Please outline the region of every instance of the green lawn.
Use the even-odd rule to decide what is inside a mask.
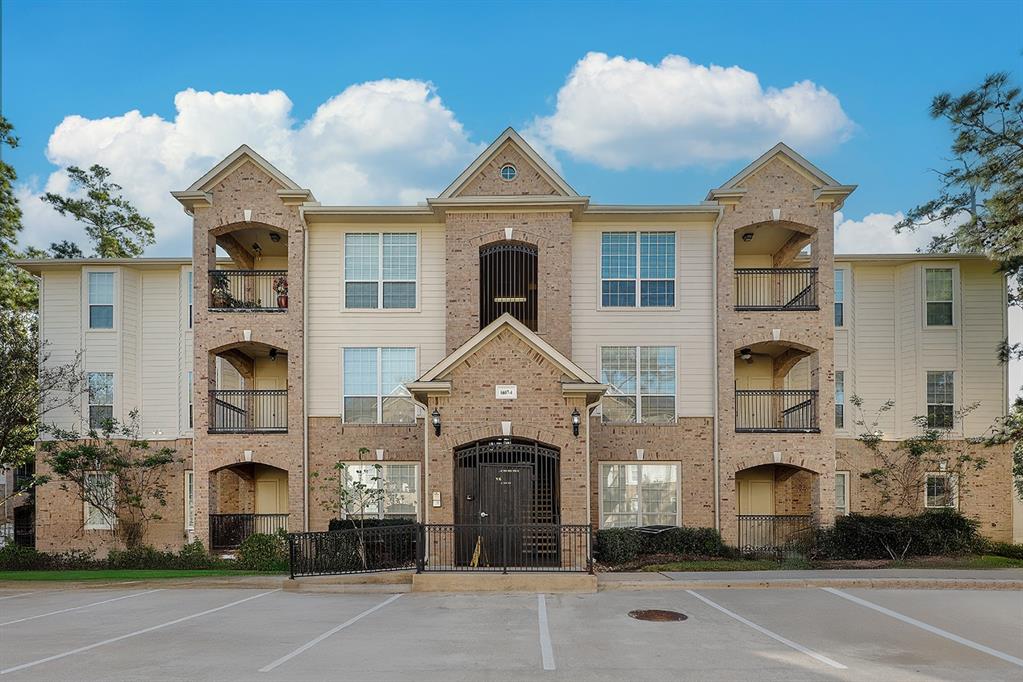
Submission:
[[[227,569],[157,569],[153,570],[131,569],[95,569],[91,570],[70,570],[62,571],[48,570],[12,571],[0,571],[0,581],[83,581],[94,580],[117,581],[161,579],[236,576],[255,575],[282,575]]]
[[[843,562],[830,562],[826,565],[817,565],[804,560],[789,560],[779,561],[767,559],[755,559],[747,560],[702,560],[675,562],[649,565],[641,568],[642,571],[659,572],[710,571],[747,571],[798,570],[827,568],[832,569],[863,568],[852,562],[842,566]],[[977,569],[1023,568],[1023,560],[989,555],[959,557],[912,559],[901,562],[890,562],[877,568],[896,568]]]

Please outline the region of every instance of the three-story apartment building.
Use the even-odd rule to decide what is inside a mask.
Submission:
[[[326,206],[244,145],[176,197],[194,221],[192,258],[173,259],[24,261],[21,266],[41,277],[40,322],[56,363],[82,350],[90,388],[79,410],[60,415],[61,426],[83,428],[139,410],[143,437],[171,441],[184,462],[172,472],[169,509],[150,531],[150,543],[174,548],[195,537],[216,548],[232,546],[251,531],[326,529],[331,514],[323,479],[337,462],[347,462],[349,474],[389,492],[365,514],[412,517],[428,523],[560,523],[612,527],[678,525],[718,527],[727,542],[748,544],[763,528],[876,509],[877,494],[859,474],[872,466],[872,454],[859,440],[850,396],[859,395],[868,411],[894,399],[877,426],[884,448],[914,434],[913,416],[924,415],[990,461],[962,492],[945,469],[927,473],[918,507],[953,506],[980,520],[984,534],[1007,541],[1023,520],[1013,501],[1009,455],[965,441],[984,434],[1007,407],[1007,377],[994,352],[1006,333],[1006,282],[985,257],[958,255],[835,256],[834,213],[852,191],[781,143],[698,203],[679,205],[597,205],[575,191],[510,128],[439,195],[416,206]],[[41,549],[108,545],[112,523],[49,483],[37,492],[37,542]],[[958,410],[976,402],[977,407],[957,421]]]

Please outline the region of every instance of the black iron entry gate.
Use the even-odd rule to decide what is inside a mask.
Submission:
[[[557,565],[560,560],[559,542],[549,533],[531,532],[530,527],[558,525],[559,521],[558,507],[559,453],[557,449],[530,440],[510,438],[496,438],[463,446],[455,450],[455,562],[461,566],[483,567],[505,559],[511,565]]]

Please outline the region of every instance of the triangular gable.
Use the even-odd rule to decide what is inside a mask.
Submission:
[[[458,196],[474,183],[477,179],[499,155],[511,153],[520,157],[535,170],[551,189],[551,194],[558,196],[577,197],[578,195],[558,173],[513,129],[509,127],[468,167],[439,195],[439,199],[448,199]],[[520,176],[528,171],[524,168],[518,168]]]
[[[247,145],[243,144],[190,186],[187,191],[192,192],[198,191],[203,192],[208,191],[237,168],[249,160],[283,186],[283,189],[301,191],[303,189],[266,160]]]
[[[485,327],[423,375],[416,383],[440,381],[450,375],[453,370],[478,350],[506,329],[510,329],[524,341],[562,371],[572,383],[599,385],[597,381],[585,371],[541,338],[509,313],[505,313],[496,320]]]
[[[753,175],[777,156],[781,156],[810,178],[815,186],[838,186],[840,183],[813,164],[786,144],[780,142],[750,164],[718,189],[722,190],[735,188],[743,184],[746,179]]]

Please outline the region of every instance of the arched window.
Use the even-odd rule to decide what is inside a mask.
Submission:
[[[538,293],[537,284],[537,268],[538,252],[534,245],[504,241],[482,247],[480,251],[480,328],[485,327],[506,312],[511,314],[533,331],[537,330]]]

